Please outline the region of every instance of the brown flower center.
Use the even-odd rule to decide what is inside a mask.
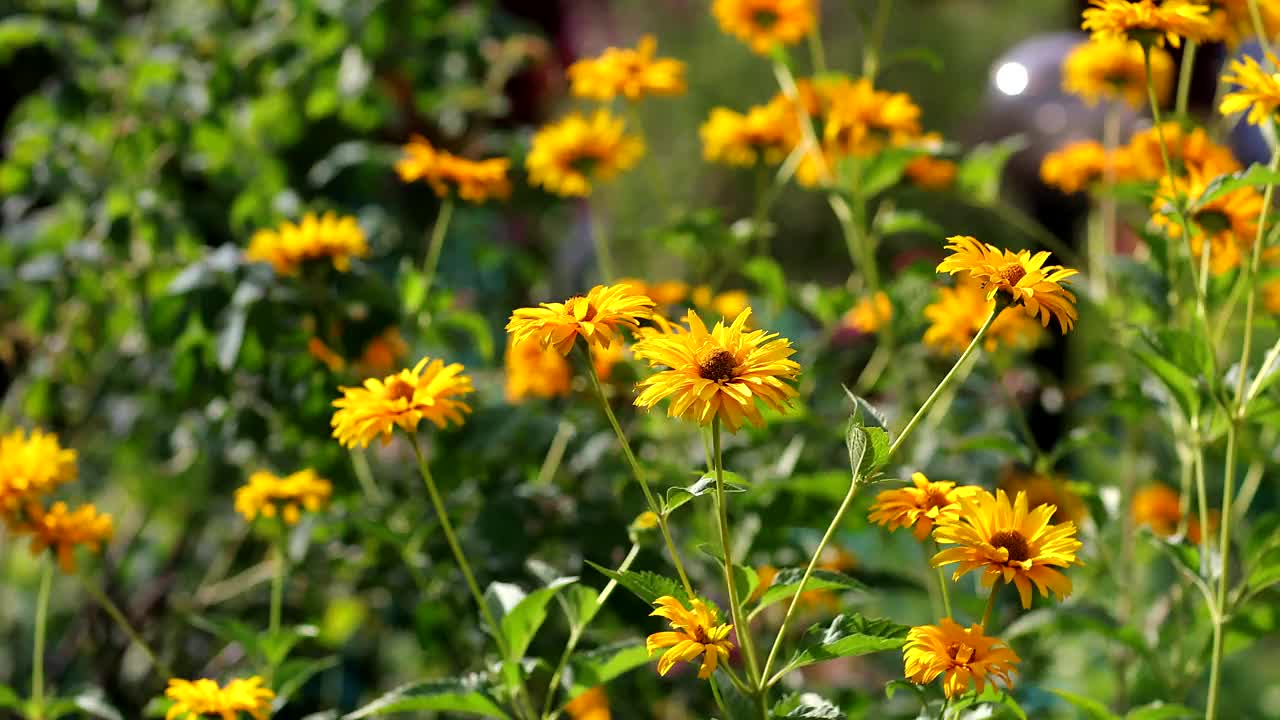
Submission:
[[[967,664],[972,660],[974,653],[974,649],[965,643],[961,642],[952,643],[947,646],[947,653],[950,659],[961,665]]]
[[[1012,287],[1016,286],[1019,281],[1026,275],[1026,270],[1020,263],[1007,265],[1000,270],[1000,276],[1003,282]]]
[[[403,399],[412,402],[415,392],[415,386],[398,377],[387,384],[387,389],[390,399],[395,400]]]
[[[718,349],[702,360],[699,366],[699,374],[702,378],[717,382],[733,379],[737,362],[735,356],[726,349]]]
[[[945,493],[934,487],[931,487],[926,490],[925,505],[925,509],[942,508],[952,504]]]
[[[771,28],[778,22],[779,18],[778,14],[774,11],[770,9],[758,9],[753,12],[752,19],[753,24],[758,28],[763,30],[767,30]]]
[[[1215,235],[1231,228],[1231,219],[1227,214],[1219,210],[1204,210],[1194,214],[1195,223],[1200,226],[1206,234]]]
[[[1008,561],[1020,562],[1028,560],[1031,555],[1031,550],[1025,537],[1018,530],[1002,530],[995,533],[990,540],[991,545],[998,548],[1005,548],[1008,552]]]

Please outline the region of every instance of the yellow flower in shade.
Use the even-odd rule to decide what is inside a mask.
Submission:
[[[940,522],[957,520],[960,512],[959,500],[962,496],[981,490],[976,486],[958,486],[952,481],[930,481],[923,473],[917,472],[912,475],[913,487],[909,486],[880,492],[870,510],[868,521],[887,527],[891,531],[901,528],[911,528],[916,539],[922,541],[928,538],[934,526]]]
[[[530,397],[539,398],[565,397],[571,392],[572,370],[566,358],[555,350],[532,340],[517,343],[509,336],[504,361],[506,378],[505,397],[509,403],[517,404]]]
[[[1045,597],[1052,591],[1061,599],[1071,594],[1072,582],[1057,569],[1081,563],[1075,556],[1082,543],[1075,539],[1076,525],[1070,521],[1052,525],[1049,520],[1057,510],[1053,505],[1040,505],[1029,511],[1025,492],[1018,492],[1012,504],[1004,490],[997,490],[997,495],[981,490],[960,497],[961,511],[955,519],[942,518],[933,534],[938,543],[957,545],[943,550],[932,557],[934,567],[960,562],[952,579],[957,579],[972,570],[981,569],[983,586],[990,587],[997,581],[1016,585],[1024,608],[1030,608],[1033,583]]]
[[[1146,485],[1135,492],[1131,500],[1131,516],[1135,526],[1147,526],[1157,535],[1167,538],[1174,536],[1183,520],[1182,509],[1179,494],[1168,486],[1158,482]],[[1201,525],[1197,516],[1193,513],[1186,520],[1186,539],[1193,544],[1199,544],[1201,540]],[[1220,512],[1211,510],[1209,526],[1211,534],[1216,531]]]
[[[330,482],[319,477],[314,470],[308,468],[281,478],[269,472],[259,471],[253,473],[246,484],[236,490],[235,497],[235,510],[251,523],[259,514],[268,518],[279,516],[289,525],[296,524],[300,518],[302,509],[312,512],[320,511],[329,501],[332,493],[332,486]]]
[[[371,374],[382,374],[391,372],[408,353],[409,349],[398,328],[392,326],[368,342],[359,360],[359,368]]]
[[[653,314],[654,300],[639,293],[629,284],[597,285],[584,296],[574,296],[563,302],[542,303],[539,307],[517,309],[510,317],[506,330],[517,344],[533,339],[543,347],[554,347],[557,352],[567,356],[579,336],[591,346],[606,348],[616,342],[622,342],[621,330],[626,329],[637,330],[639,320],[648,318]]]
[[[713,108],[706,122],[701,125],[699,132],[703,145],[703,156],[706,161],[734,166],[751,166],[761,162],[772,165],[782,162],[794,146],[797,135],[797,123],[794,109],[783,103],[772,102],[765,105],[754,106],[744,114],[725,108]]]
[[[1079,524],[1087,514],[1083,499],[1069,488],[1063,477],[1033,471],[1029,471],[1010,465],[1002,470],[998,484],[1007,493],[1014,496],[1019,492],[1026,492],[1029,508],[1047,504],[1057,508],[1050,518],[1050,522],[1062,522],[1069,521]]]
[[[684,79],[685,63],[669,58],[655,58],[657,40],[651,35],[646,34],[640,40],[636,48],[608,48],[599,57],[580,60],[572,64],[568,69],[572,92],[577,97],[605,101],[621,96],[633,101],[648,95],[678,95],[684,93],[686,88]]]
[[[112,517],[108,514],[100,514],[93,504],[82,505],[71,511],[66,502],[54,502],[47,512],[39,503],[30,503],[23,518],[14,522],[14,529],[17,533],[31,535],[31,553],[36,556],[46,549],[53,549],[63,572],[70,574],[75,572],[76,566],[74,551],[79,546],[84,546],[95,552],[99,551],[102,543],[110,539],[113,533]]]
[[[309,212],[304,215],[300,223],[284,222],[277,228],[258,230],[252,237],[244,256],[250,261],[270,263],[279,275],[294,275],[300,266],[310,260],[329,259],[335,269],[344,272],[349,271],[351,259],[367,256],[369,251],[364,233],[353,217],[327,212],[322,217]]]
[[[1072,143],[1058,150],[1046,154],[1041,163],[1040,176],[1044,183],[1067,194],[1072,194],[1088,189],[1090,185],[1105,180],[1108,172],[1112,173],[1113,180],[1124,180],[1133,176],[1132,162],[1127,151],[1123,149],[1108,152],[1101,143],[1093,140],[1085,140]]]
[[[1129,142],[1128,153],[1135,178],[1156,183],[1167,175],[1158,137],[1163,134],[1173,173],[1180,178],[1193,170],[1210,177],[1233,172],[1241,169],[1229,148],[1216,143],[1200,128],[1185,130],[1174,120],[1162,124],[1159,129],[1154,127],[1135,133]]]
[[[544,126],[535,133],[526,162],[530,182],[560,196],[589,196],[594,182],[605,182],[633,166],[644,153],[644,143],[639,137],[627,135],[624,121],[601,109],[589,117],[574,112],[555,123]]]
[[[893,313],[892,305],[888,296],[885,292],[879,291],[874,294],[861,299],[842,317],[842,325],[866,334],[876,333],[891,320]]]
[[[764,422],[756,403],[757,399],[780,412],[797,392],[789,383],[799,374],[800,366],[789,357],[795,353],[789,341],[763,330],[745,331],[752,310],[746,308],[729,326],[719,321],[710,332],[694,311],[688,313],[689,332],[652,335],[637,342],[632,350],[636,357],[648,361],[651,367],[667,367],[642,381],[637,386],[641,391],[635,402],[638,407],[651,408],[663,399],[671,398],[668,415],[707,425],[718,417],[732,432],[739,428],[744,418],[759,426]]]
[[[480,204],[491,198],[504,199],[510,195],[511,187],[508,176],[511,161],[507,158],[494,158],[477,161],[463,158],[435,148],[422,136],[414,136],[403,148],[404,155],[396,164],[396,171],[403,182],[422,180],[428,183],[438,197],[444,198],[455,194],[462,199]]]
[[[1210,5],[1210,12],[1208,17],[1210,29],[1206,34],[1207,39],[1217,42],[1222,42],[1233,48],[1239,46],[1242,41],[1255,35],[1255,29],[1249,9],[1249,0],[1214,0]],[[1266,37],[1275,37],[1280,31],[1280,6],[1273,0],[1260,0],[1257,4]]]
[[[986,636],[983,627],[976,623],[966,629],[950,618],[943,618],[938,625],[916,626],[909,631],[904,649],[905,677],[916,684],[929,684],[942,675],[945,695],[949,698],[965,693],[972,686],[981,694],[989,680],[994,687],[997,680],[1007,688],[1012,688],[1011,674],[1020,660],[1016,653],[998,638]]]
[[[610,720],[611,718],[608,696],[603,686],[596,686],[579,695],[564,706],[564,710],[572,720]]]
[[[953,184],[958,169],[956,163],[950,160],[934,157],[930,155],[921,155],[908,162],[904,169],[904,174],[911,183],[924,190],[945,190]]]
[[[337,409],[332,418],[333,436],[345,447],[366,446],[380,434],[384,444],[389,442],[395,425],[413,433],[424,418],[443,430],[450,423],[461,425],[471,408],[459,398],[474,391],[470,377],[463,374],[463,365],[455,363],[446,365],[442,360],[423,357],[412,370],[406,369],[380,380],[374,378],[366,379],[362,387],[339,387],[344,396],[332,402]]]
[[[345,368],[346,363],[344,358],[339,354],[333,350],[322,340],[319,337],[313,336],[307,340],[307,349],[309,354],[315,359],[324,365],[332,372],[339,372]]]
[[[815,29],[816,19],[815,0],[713,0],[712,12],[722,30],[749,45],[753,51],[759,54],[768,54],[776,43],[787,45],[796,43]]]
[[[166,714],[166,720],[193,720],[204,717],[212,717],[221,720],[237,720],[241,712],[247,713],[255,720],[267,720],[270,716],[275,693],[268,688],[263,687],[264,680],[260,677],[255,676],[247,679],[234,679],[221,687],[211,679],[188,680],[173,678],[169,680],[165,695],[174,702]]]
[[[1082,98],[1088,105],[1096,105],[1099,100],[1122,100],[1135,109],[1143,109],[1148,103],[1147,76],[1142,46],[1137,42],[1120,39],[1095,40],[1079,44],[1068,54],[1063,67],[1063,91]],[[1151,53],[1151,76],[1159,101],[1164,103],[1172,90],[1174,67],[1172,57],[1163,48],[1152,48]]]
[[[1173,214],[1175,205],[1189,209],[1188,219],[1191,231],[1190,246],[1193,257],[1199,258],[1206,236],[1209,240],[1210,270],[1215,275],[1224,273],[1240,266],[1256,237],[1258,220],[1263,204],[1263,196],[1253,187],[1243,187],[1219,196],[1206,203],[1199,202],[1213,179],[1193,169],[1183,178],[1177,180],[1167,177],[1162,180],[1152,202],[1152,222],[1174,238],[1182,238],[1183,231],[1182,222]]]
[[[634,278],[624,278],[616,281],[615,285],[629,285],[635,293],[646,296],[653,300],[657,307],[663,307],[676,304],[685,300],[689,294],[689,285],[685,282],[674,280],[659,281],[654,283],[648,283],[642,280]]]
[[[919,119],[921,110],[906,93],[894,93],[875,89],[869,79],[863,78],[854,81],[839,80],[830,90],[830,102],[823,127],[824,143],[829,150],[846,155],[865,156],[872,155],[887,146],[902,146],[920,137],[922,132]]]
[[[0,437],[0,513],[11,514],[18,512],[28,503],[47,494],[60,485],[74,481],[77,477],[77,456],[75,450],[62,448],[56,435],[36,429],[29,434],[20,429]]]
[[[1046,328],[1050,319],[1055,318],[1064,334],[1073,328],[1077,315],[1075,296],[1059,284],[1077,274],[1076,270],[1056,265],[1045,265],[1051,253],[1045,251],[1032,254],[1025,250],[1016,253],[979,242],[970,236],[953,236],[948,238],[947,248],[952,253],[938,265],[937,271],[952,274],[964,272],[987,289],[987,300],[993,299],[1002,291],[1013,306],[1021,306],[1029,316],[1038,317]]]
[[[1223,98],[1218,110],[1225,116],[1248,110],[1247,121],[1255,125],[1263,125],[1275,117],[1277,108],[1280,104],[1280,73],[1275,69],[1280,68],[1280,63],[1275,56],[1268,53],[1266,57],[1270,69],[1263,68],[1253,57],[1245,56],[1240,60],[1231,61],[1229,72],[1222,77],[1222,82],[1239,86]]]
[[[1207,5],[1185,0],[1090,0],[1091,7],[1083,12],[1082,28],[1092,33],[1094,39],[1129,39],[1161,47],[1166,40],[1175,47],[1179,46],[1182,38],[1197,40],[1204,39],[1211,29],[1207,15],[1209,9]]]
[[[924,308],[924,316],[930,323],[923,336],[923,344],[945,354],[959,354],[968,346],[991,311],[995,309],[995,301],[987,299],[985,291],[972,279],[962,279],[955,287],[940,287],[938,299]],[[1044,330],[1035,319],[1022,313],[1001,312],[997,317],[984,338],[983,344],[985,351],[992,352],[998,347],[1025,350],[1034,348],[1044,340]]]
[[[686,662],[704,656],[698,674],[699,679],[709,679],[719,663],[728,661],[733,644],[728,637],[733,627],[731,624],[718,624],[716,613],[697,598],[691,600],[692,610],[687,609],[678,599],[664,595],[653,602],[659,607],[650,614],[667,619],[674,630],[650,634],[646,640],[646,648],[650,656],[657,648],[669,648],[658,661],[658,673],[665,676],[678,662]]]

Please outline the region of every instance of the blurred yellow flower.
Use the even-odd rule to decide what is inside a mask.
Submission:
[[[81,505],[72,512],[64,501],[54,502],[47,512],[39,503],[33,502],[27,506],[25,516],[12,522],[15,533],[31,535],[31,555],[38,555],[46,549],[52,549],[63,572],[70,574],[75,572],[76,566],[74,551],[78,546],[84,546],[94,552],[99,552],[102,543],[110,539],[113,533],[112,517],[108,514],[100,514],[93,504]]]
[[[462,199],[480,204],[491,198],[505,199],[510,195],[511,187],[508,176],[511,161],[507,158],[494,158],[478,161],[466,159],[435,148],[422,136],[414,136],[403,148],[404,156],[395,165],[396,171],[403,182],[423,180],[429,184],[437,196],[443,198],[455,194]]]
[[[982,243],[969,236],[953,236],[948,238],[947,248],[952,253],[938,265],[937,271],[952,274],[963,272],[987,288],[987,299],[994,299],[998,293],[1004,292],[1013,306],[1020,306],[1032,317],[1038,316],[1044,326],[1048,325],[1050,318],[1055,318],[1064,334],[1073,328],[1077,315],[1074,295],[1059,284],[1077,274],[1076,270],[1054,265],[1044,265],[1051,253],[1044,251],[1032,255],[1029,251],[1013,252]]]
[[[390,327],[374,338],[366,345],[358,362],[360,369],[369,374],[383,374],[391,372],[409,352],[408,346],[397,327]]]
[[[901,146],[921,136],[920,109],[906,93],[896,93],[875,89],[869,79],[862,78],[854,81],[841,80],[828,90],[830,102],[823,126],[824,145],[832,152],[863,157],[874,154],[887,146]]]
[[[530,183],[560,196],[589,196],[592,190],[592,183],[607,181],[633,166],[644,153],[644,143],[639,137],[627,135],[624,121],[603,110],[599,110],[589,117],[573,113],[552,124],[544,126],[535,133],[526,163]]]
[[[1168,538],[1175,534],[1183,520],[1182,510],[1179,493],[1163,483],[1156,482],[1141,487],[1134,494],[1131,500],[1131,517],[1135,525],[1148,527],[1157,535]],[[1201,540],[1201,523],[1194,512],[1186,520],[1186,538],[1193,544],[1199,544]],[[1210,513],[1209,524],[1211,534],[1216,529],[1219,513],[1215,510]]]
[[[1011,675],[1020,659],[1013,650],[997,638],[986,636],[983,627],[976,623],[966,629],[950,618],[944,618],[936,625],[916,626],[909,631],[904,649],[904,672],[907,679],[917,684],[929,684],[942,675],[945,695],[949,698],[963,694],[972,686],[981,694],[989,680],[994,687],[997,680],[1007,689],[1012,687]]]
[[[1122,148],[1109,152],[1095,139],[1075,142],[1045,155],[1040,165],[1040,177],[1044,183],[1067,194],[1072,194],[1088,189],[1090,185],[1104,180],[1109,170],[1112,174],[1116,181],[1128,179],[1133,176],[1132,163],[1128,151]]]
[[[718,417],[730,431],[737,431],[745,417],[757,426],[764,424],[755,400],[760,400],[777,411],[783,411],[797,391],[790,384],[800,372],[800,366],[789,357],[795,352],[789,341],[762,330],[744,331],[752,311],[748,307],[728,326],[719,321],[710,332],[694,310],[687,315],[689,332],[677,334],[651,335],[637,342],[632,350],[636,357],[648,361],[653,368],[666,368],[642,380],[637,386],[641,391],[635,402],[638,407],[651,408],[664,399],[671,398],[668,415],[708,425]]]
[[[1073,492],[1062,477],[1023,469],[1010,465],[1002,470],[998,484],[1001,489],[1014,496],[1021,491],[1027,495],[1029,508],[1047,504],[1054,506],[1057,510],[1049,517],[1052,522],[1070,521],[1079,524],[1087,514],[1086,508],[1080,496]]]
[[[659,524],[660,519],[658,515],[651,511],[646,511],[639,514],[632,523],[631,527],[637,530],[650,530],[656,528]]]
[[[1156,183],[1167,175],[1158,137],[1163,134],[1173,174],[1179,177],[1185,176],[1190,169],[1211,177],[1240,170],[1240,166],[1230,149],[1216,143],[1200,127],[1184,130],[1177,121],[1169,121],[1162,124],[1159,129],[1153,127],[1135,133],[1129,141],[1128,152],[1135,178]]]
[[[266,518],[282,517],[283,521],[290,525],[296,524],[300,518],[302,509],[312,512],[318,511],[328,504],[332,493],[332,486],[330,482],[319,477],[313,469],[308,468],[283,477],[279,477],[267,471],[258,471],[253,473],[246,484],[237,489],[235,495],[235,510],[251,523],[259,514]]]
[[[1245,187],[1220,195],[1206,203],[1201,203],[1200,199],[1209,188],[1213,179],[1192,168],[1185,177],[1175,181],[1169,177],[1163,178],[1152,201],[1152,223],[1174,239],[1184,236],[1182,222],[1173,214],[1176,207],[1189,208],[1188,220],[1192,234],[1190,246],[1193,257],[1199,258],[1206,236],[1209,240],[1210,270],[1215,275],[1225,273],[1241,265],[1243,257],[1256,239],[1257,223],[1263,204],[1263,196],[1254,187]]]
[[[613,285],[596,285],[584,296],[574,296],[563,302],[542,303],[537,308],[521,308],[514,311],[505,329],[517,344],[533,339],[543,347],[554,347],[557,352],[567,355],[571,350],[580,335],[591,346],[607,348],[612,344],[624,342],[620,332],[624,329],[637,330],[639,321],[653,315],[654,300],[637,292],[631,285],[620,283]]]
[[[614,285],[629,285],[635,293],[647,296],[652,299],[657,307],[663,307],[680,303],[689,296],[689,285],[683,281],[669,280],[650,283],[636,278],[624,278],[616,281]]]
[[[959,354],[967,347],[977,333],[987,316],[995,307],[995,301],[987,299],[985,291],[973,279],[963,278],[953,287],[940,287],[938,299],[924,308],[924,316],[930,323],[923,336],[923,344],[945,354]],[[983,340],[983,348],[990,353],[1000,346],[1022,350],[1034,348],[1044,339],[1043,329],[1035,319],[1023,313],[1002,312],[993,323]]]
[[[200,679],[195,681],[173,678],[169,680],[165,695],[174,702],[166,714],[166,720],[192,720],[203,717],[215,717],[221,720],[235,720],[241,712],[247,713],[255,720],[268,720],[275,692],[263,686],[263,678],[255,676],[247,679],[233,679],[223,688],[211,679]]]
[[[685,63],[669,58],[655,58],[657,39],[647,33],[640,40],[636,48],[608,48],[599,57],[579,60],[573,63],[567,70],[574,96],[608,102],[619,95],[634,101],[648,95],[678,95],[684,93],[686,88],[684,79]]]
[[[734,166],[751,166],[761,162],[771,165],[781,163],[795,146],[797,122],[794,109],[783,103],[771,102],[767,104],[749,108],[745,114],[721,107],[713,108],[707,120],[698,128],[703,146],[703,156],[706,161]]]
[[[304,262],[328,258],[339,272],[349,271],[351,259],[368,256],[369,250],[364,233],[353,217],[326,212],[322,217],[308,211],[298,225],[285,220],[278,228],[258,230],[252,237],[245,256],[248,261],[270,263],[279,275],[293,275]]]
[[[923,473],[917,472],[912,475],[914,487],[910,486],[880,492],[870,509],[868,521],[886,527],[891,531],[901,528],[911,528],[916,539],[922,541],[928,538],[934,526],[944,521],[954,521],[958,518],[961,508],[959,501],[962,496],[981,490],[976,486],[959,486],[949,481],[930,481]]]
[[[722,30],[750,46],[753,51],[759,54],[768,54],[776,43],[786,45],[796,43],[815,30],[817,14],[814,0],[713,0],[712,12]]]
[[[950,187],[953,183],[958,170],[956,163],[950,160],[934,157],[930,155],[920,155],[908,162],[904,169],[904,174],[911,183],[924,190],[944,190]]]
[[[564,710],[572,720],[611,720],[611,716],[608,697],[604,686],[596,686],[579,695],[564,706]]]
[[[0,513],[8,515],[20,511],[26,504],[47,494],[60,485],[74,481],[77,477],[77,455],[75,450],[62,448],[56,435],[37,429],[32,430],[29,435],[21,428],[0,437]]]
[[[1179,46],[1182,38],[1202,41],[1211,30],[1207,14],[1209,9],[1207,5],[1188,0],[1090,0],[1091,7],[1083,11],[1082,29],[1092,32],[1094,39],[1130,39],[1154,46],[1163,46],[1166,40],[1175,47]]]
[[[517,404],[530,397],[542,398],[565,397],[571,392],[572,370],[566,358],[555,350],[531,339],[518,343],[509,335],[504,361],[506,379],[505,396],[508,403]]]
[[[1238,47],[1242,41],[1255,35],[1255,28],[1249,8],[1250,0],[1212,0],[1208,17],[1209,29],[1206,34],[1207,39],[1216,42],[1222,42],[1233,48]],[[1264,31],[1269,38],[1275,37],[1280,31],[1280,6],[1273,0],[1258,0],[1257,4]]]
[[[658,648],[669,648],[659,660],[658,671],[661,676],[667,674],[676,663],[691,661],[703,655],[703,661],[697,674],[700,679],[709,679],[719,663],[729,659],[733,644],[728,636],[733,627],[731,624],[719,624],[715,611],[709,608],[700,600],[695,598],[691,600],[692,611],[688,610],[678,599],[664,595],[653,602],[659,607],[649,615],[666,618],[674,631],[652,633],[646,640],[646,649],[650,655]]]
[[[750,306],[750,295],[744,290],[728,290],[714,295],[709,286],[702,285],[695,288],[690,297],[695,307],[713,315],[725,319],[735,318]]]
[[[1248,110],[1247,121],[1255,125],[1264,125],[1274,118],[1280,101],[1280,63],[1274,55],[1268,53],[1266,57],[1270,69],[1264,69],[1253,57],[1245,56],[1239,60],[1233,60],[1229,67],[1229,73],[1222,76],[1222,83],[1239,86],[1223,98],[1218,109],[1225,116]]]
[[[893,313],[893,307],[887,294],[882,291],[878,291],[873,295],[861,298],[842,318],[841,324],[865,334],[875,334],[891,320]]]
[[[1142,45],[1129,39],[1091,39],[1078,45],[1068,54],[1063,67],[1063,91],[1082,98],[1088,105],[1096,105],[1099,100],[1122,100],[1135,109],[1143,109],[1148,103],[1147,76]],[[1173,59],[1163,48],[1152,48],[1151,53],[1151,77],[1159,102],[1165,102],[1172,90],[1174,71]]]
[[[333,437],[346,447],[366,446],[380,434],[384,444],[389,443],[394,427],[398,426],[407,432],[413,432],[424,418],[443,429],[450,423],[461,425],[470,408],[460,397],[473,392],[471,378],[463,373],[463,365],[455,363],[447,365],[442,360],[423,357],[412,370],[406,369],[380,380],[374,378],[366,379],[362,387],[339,387],[344,396],[331,403],[338,409],[332,417]]]

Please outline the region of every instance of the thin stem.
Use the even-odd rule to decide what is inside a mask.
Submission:
[[[112,619],[131,641],[139,647],[153,667],[157,670],[166,678],[176,677],[174,671],[165,663],[158,659],[157,655],[133,627],[119,607],[110,598],[103,590],[86,577],[81,576],[82,585],[87,592]]]
[[[44,717],[44,661],[49,603],[53,578],[54,566],[52,558],[47,557],[42,560],[41,576],[37,599],[31,683],[32,702],[38,720]]]
[[[1185,117],[1187,112],[1190,88],[1198,45],[1197,40],[1187,39],[1183,52],[1179,73],[1175,109],[1175,114],[1180,118]]]
[[[423,279],[423,288],[422,295],[424,300],[429,297],[429,293],[433,284],[446,233],[450,222],[454,204],[453,198],[450,196],[443,199],[430,235],[429,242],[422,269]]]
[[[851,262],[854,267],[862,270],[869,292],[874,293],[879,286],[878,273],[873,257],[868,257],[866,245],[866,236],[855,220],[855,211],[844,197],[836,193],[828,193],[828,202],[840,225],[842,233]]]
[[[732,617],[751,678],[752,685],[762,690],[761,677],[749,624],[743,622],[740,600],[734,577],[733,566],[732,544],[724,489],[721,426],[718,416],[713,419],[711,429],[718,527],[723,554],[725,580]]]
[[[598,269],[602,282],[609,282],[614,276],[614,265],[607,235],[600,214],[594,204],[588,204],[589,224],[589,232],[593,243],[598,265]]]
[[[752,217],[751,231],[755,246],[756,255],[765,256],[770,255],[770,238],[764,227],[769,210],[775,195],[771,190],[771,174],[767,166],[761,164],[756,169],[755,205]]]
[[[953,616],[951,603],[949,597],[949,590],[944,571],[942,567],[934,568],[941,593],[944,608],[945,616],[949,618]],[[934,547],[936,551],[940,551],[938,544],[934,541]]]
[[[1193,478],[1196,486],[1197,500],[1197,515],[1201,532],[1199,569],[1202,574],[1206,573],[1208,566],[1210,551],[1210,534],[1208,528],[1208,503],[1207,498],[1203,440],[1200,430],[1199,417],[1194,417],[1191,423],[1191,443]]]
[[[1274,51],[1264,25],[1257,0],[1248,0],[1248,5],[1253,26],[1258,40],[1264,51],[1267,55],[1274,55]]]
[[[997,580],[992,586],[984,611],[981,624],[985,633],[989,632],[990,628],[990,621],[996,602],[996,596],[1002,584],[1001,580]]]
[[[808,35],[808,46],[814,75],[819,75],[826,72],[825,50],[820,31],[822,23],[818,21]]]
[[[576,429],[573,424],[566,419],[562,418],[557,425],[557,429],[547,453],[536,477],[535,484],[539,486],[549,484],[560,466],[569,441],[574,436]]]
[[[619,423],[609,403],[594,366],[589,348],[583,344],[581,351],[589,380],[619,441],[623,453],[632,471],[634,478],[641,488],[649,508],[659,519],[659,528],[666,544],[671,558],[686,592],[691,599],[695,595],[679,554],[669,530],[667,519],[648,485],[643,473],[628,440]]]
[[[862,73],[865,78],[874,82],[880,67],[880,53],[892,3],[885,0],[878,0],[877,7],[863,55]]]
[[[350,451],[352,467],[363,492],[368,500],[380,504],[384,498],[373,476],[365,449],[353,447]]]
[[[1110,160],[1120,143],[1122,108],[1118,102],[1111,102],[1108,107],[1104,118],[1103,139],[1108,159],[1105,167],[1104,180],[1108,190],[1100,200],[1101,226],[1102,235],[1099,246],[1091,249],[1091,261],[1095,261],[1093,266],[1096,273],[1095,286],[1104,298],[1108,290],[1107,270],[1110,258],[1117,252],[1118,226],[1118,213],[1117,202],[1113,190],[1117,180],[1115,163]],[[1093,257],[1096,250],[1097,258]]]

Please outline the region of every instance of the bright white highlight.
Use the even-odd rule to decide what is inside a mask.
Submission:
[[[995,73],[994,80],[996,87],[1003,93],[1010,96],[1018,96],[1028,88],[1030,78],[1027,68],[1019,62],[1007,62],[999,67]]]

